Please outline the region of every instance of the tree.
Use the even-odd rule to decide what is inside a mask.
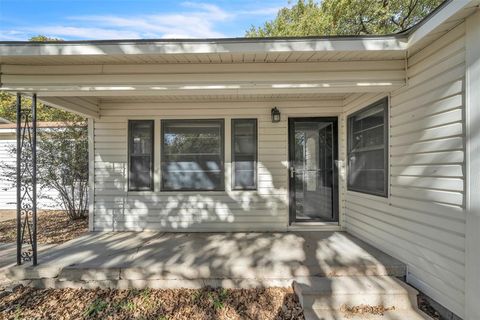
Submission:
[[[29,41],[41,42],[54,41],[59,42],[63,41],[63,39],[57,38],[53,38],[42,35],[38,35],[30,38]]]
[[[339,35],[391,34],[402,31],[414,25],[441,4],[444,0],[325,0],[318,2],[311,0],[299,0],[290,8],[282,8],[274,20],[268,21],[262,26],[257,27],[253,26],[246,33],[246,37],[304,36]]]
[[[88,197],[88,136],[86,123],[66,123],[64,126],[44,129],[38,131],[37,152],[37,188],[38,186],[37,198],[49,199],[64,209],[71,220],[83,218],[87,215]],[[3,186],[5,191],[16,186],[16,164],[5,164],[0,164],[9,183],[9,186]],[[22,168],[29,161],[31,161],[31,151],[27,148],[23,154]],[[45,191],[49,189],[57,190],[59,198],[52,198]],[[12,157],[16,157],[16,146],[12,146],[8,151]]]
[[[40,134],[40,140],[37,158],[38,163],[37,168],[40,178],[40,183],[43,183],[42,187],[55,189],[60,195],[59,199],[49,199],[55,201],[63,207],[72,220],[87,217],[88,209],[88,134],[86,123],[75,123],[59,128],[55,128]]]
[[[48,121],[71,122],[80,122],[85,120],[85,118],[81,116],[65,111],[59,109],[53,108],[41,103],[37,103],[37,121]],[[6,92],[0,92],[0,117],[8,120],[14,122],[16,121],[16,96]],[[23,96],[22,101],[22,105],[27,106],[31,104],[31,100]]]

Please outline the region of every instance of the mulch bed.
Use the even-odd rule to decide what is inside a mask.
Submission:
[[[38,243],[43,244],[56,244],[65,242],[74,239],[88,231],[88,218],[72,221],[68,218],[67,214],[62,211],[39,211],[37,214],[37,235]],[[0,243],[16,242],[16,218],[4,221],[0,221]]]
[[[215,289],[211,288],[195,289],[171,289],[167,290],[147,289],[143,290],[85,289],[37,289],[21,286],[8,295],[0,299],[0,319],[122,319],[191,320],[210,319],[221,320],[252,319],[304,319],[302,309],[296,296],[291,288],[241,289]]]

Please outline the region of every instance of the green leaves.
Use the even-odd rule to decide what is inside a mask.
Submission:
[[[246,33],[246,37],[300,36],[360,35],[365,34],[389,34],[399,32],[413,26],[443,2],[442,0],[325,0],[318,2],[311,0],[299,0],[290,8],[284,8],[280,10],[274,20],[266,22],[263,26],[257,27],[252,26]]]
[[[38,102],[37,109],[37,121],[42,122],[71,122],[84,121],[85,118],[75,114],[69,112],[54,108],[48,106]],[[14,122],[16,121],[16,96],[12,94],[5,92],[0,92],[0,117],[8,120]],[[22,105],[26,107],[31,105],[31,100],[23,96],[22,101]]]
[[[224,308],[225,304],[226,299],[227,301],[228,296],[228,292],[229,291],[224,288],[223,288],[218,292],[214,291],[208,293],[208,296],[212,303],[215,310],[219,310]]]

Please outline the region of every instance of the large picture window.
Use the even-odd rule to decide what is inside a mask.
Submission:
[[[164,120],[161,122],[162,130],[162,190],[224,190],[224,120]]]
[[[388,190],[388,98],[384,98],[353,114],[348,117],[348,189],[354,191],[387,197]]]
[[[154,120],[129,120],[129,191],[148,191],[153,190],[153,144]]]
[[[256,189],[256,182],[257,146],[257,119],[232,119],[232,161],[233,183],[233,189],[238,190],[249,190]]]

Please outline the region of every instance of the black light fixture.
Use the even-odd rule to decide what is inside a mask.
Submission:
[[[280,122],[281,118],[281,114],[279,110],[278,111],[277,107],[275,107],[271,109],[271,115],[273,124],[274,123]]]

